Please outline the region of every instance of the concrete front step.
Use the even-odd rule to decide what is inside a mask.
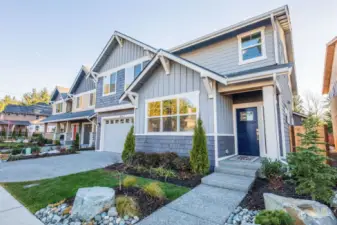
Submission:
[[[252,169],[237,168],[225,166],[219,166],[215,168],[215,172],[227,174],[236,175],[251,177],[256,177],[256,171],[258,170]]]
[[[256,177],[252,177],[236,175],[220,173],[215,172],[203,178],[202,179],[202,184],[203,184],[215,187],[227,189],[231,190],[240,191],[247,193],[253,183]]]
[[[261,167],[261,163],[259,162],[248,162],[237,160],[223,160],[219,162],[219,167],[223,167],[238,168],[244,169],[257,170]]]

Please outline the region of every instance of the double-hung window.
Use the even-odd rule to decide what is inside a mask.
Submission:
[[[238,35],[239,47],[239,64],[243,64],[257,61],[261,60],[266,59],[266,54],[264,36],[264,27],[250,32]]]
[[[125,71],[125,85],[124,90],[125,90],[130,86],[134,79],[138,78],[137,77],[141,72],[143,68],[143,64],[141,63],[136,65],[135,65],[131,67],[126,68]]]
[[[78,109],[82,107],[82,98],[83,100],[82,96],[78,96],[77,98],[76,96],[76,109]]]
[[[103,80],[103,95],[107,95],[116,93],[116,88],[117,76],[117,72],[115,72],[108,76],[105,76]]]
[[[90,93],[89,96],[89,107],[95,106],[96,100],[96,92],[92,92],[94,93]]]
[[[147,101],[147,110],[146,114],[147,132],[192,132],[196,124],[198,110],[199,94],[198,92],[192,92],[171,97],[156,99]]]
[[[56,106],[56,113],[61,113],[63,110],[63,102],[59,103],[57,103]]]

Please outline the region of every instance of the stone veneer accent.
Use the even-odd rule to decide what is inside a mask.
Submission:
[[[192,148],[192,136],[184,136],[176,135],[178,136],[170,135],[136,135],[136,151],[143,152],[152,153],[175,152],[181,156],[189,156],[189,152]],[[207,141],[208,155],[211,167],[211,170],[213,170],[215,165],[214,136],[207,136]]]

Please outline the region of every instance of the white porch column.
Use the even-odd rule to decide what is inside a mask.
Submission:
[[[276,107],[275,107],[277,103],[276,100],[276,95],[273,86],[265,86],[267,87],[263,87],[263,99],[265,127],[266,144],[267,154],[266,156],[273,159],[278,159],[279,157],[279,150],[277,125],[277,114]]]

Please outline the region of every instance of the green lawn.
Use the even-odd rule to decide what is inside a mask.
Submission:
[[[113,187],[118,186],[118,180],[114,172],[110,172],[101,169],[65,176],[56,178],[30,182],[6,183],[0,184],[33,213],[51,203],[54,203],[74,196],[79,188],[86,187],[100,186]],[[159,182],[168,199],[173,200],[184,194],[190,190],[189,188],[178,186],[172,184]],[[138,185],[142,186],[151,182],[154,180],[138,177],[137,181]],[[24,190],[23,186],[33,183],[38,183],[41,184]]]

